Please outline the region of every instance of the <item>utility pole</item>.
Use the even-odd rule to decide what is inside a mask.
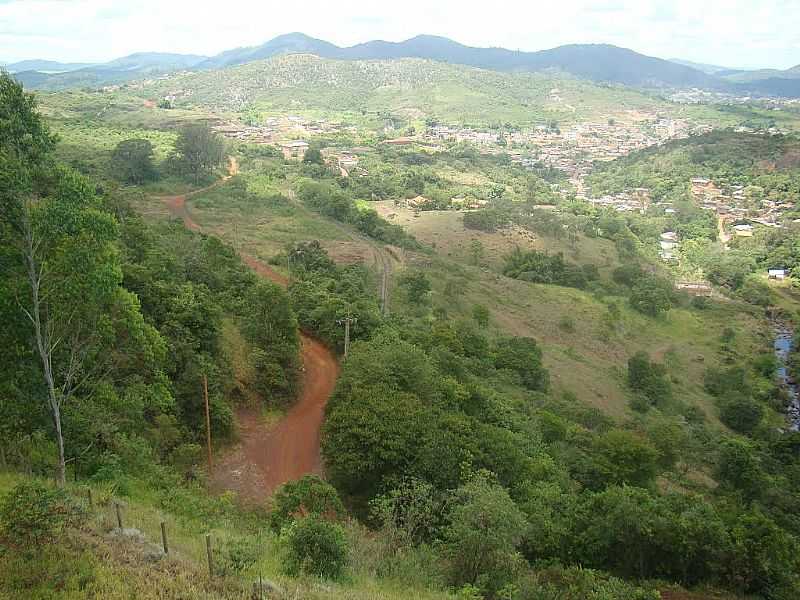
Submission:
[[[213,466],[212,457],[211,427],[210,420],[210,412],[207,381],[207,377],[204,373],[203,378],[203,387],[205,406],[205,412],[207,440],[207,448],[208,470],[210,475]]]
[[[348,313],[345,318],[337,320],[338,325],[344,325],[345,329],[344,346],[344,357],[346,358],[348,354],[350,342],[350,330],[351,324],[357,323],[357,319],[351,316],[348,309]]]

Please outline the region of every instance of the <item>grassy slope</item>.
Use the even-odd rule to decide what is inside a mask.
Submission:
[[[201,489],[173,491],[172,495],[154,490],[141,482],[131,482],[129,495],[122,499],[123,525],[141,531],[149,543],[160,545],[160,522],[165,522],[169,537],[170,557],[154,563],[144,559],[142,544],[115,540],[108,535],[116,523],[110,490],[100,485],[91,485],[95,505],[81,529],[69,531],[62,542],[45,550],[41,556],[26,559],[13,553],[0,554],[0,600],[58,599],[63,600],[120,600],[129,598],[166,600],[188,598],[209,600],[246,599],[252,582],[260,576],[280,585],[287,597],[320,600],[348,598],[353,600],[418,598],[422,600],[447,599],[450,594],[424,589],[421,571],[409,565],[408,572],[379,576],[381,549],[373,537],[357,524],[349,522],[345,528],[352,549],[349,576],[343,583],[320,583],[312,579],[295,580],[281,574],[281,546],[277,536],[267,529],[263,513],[243,511],[235,506],[229,496],[210,498]],[[241,574],[209,580],[206,559],[205,536],[211,534],[219,565],[227,543],[245,540],[257,548],[257,561]],[[0,472],[0,497],[26,477]],[[85,505],[86,485],[68,487],[73,496]]]
[[[435,256],[406,254],[403,263],[427,270],[434,284],[433,304],[445,307],[452,316],[470,317],[473,305],[482,303],[490,308],[494,332],[533,336],[543,343],[546,364],[551,371],[556,390],[573,392],[577,397],[620,419],[628,413],[628,394],[624,380],[627,359],[638,350],[646,350],[659,360],[668,359],[678,398],[700,407],[713,422],[717,420],[712,398],[702,390],[702,377],[706,368],[718,360],[719,333],[734,320],[742,333],[736,341],[740,355],[753,355],[768,347],[765,321],[749,314],[739,304],[720,304],[707,311],[674,309],[665,320],[649,319],[628,308],[623,299],[618,297],[622,318],[615,332],[609,333],[603,325],[608,306],[587,292],[555,286],[531,284],[506,278],[499,274],[503,256],[515,245],[563,252],[569,261],[596,264],[606,279],[618,264],[614,245],[606,240],[582,237],[574,248],[565,240],[528,237],[519,232],[482,233],[465,229],[458,212],[422,212],[417,218],[388,202],[376,203],[383,214],[397,213],[395,220],[437,251]],[[320,239],[338,260],[363,259],[368,265],[374,259],[368,244],[350,239],[340,226],[290,204],[275,207],[257,203],[240,206],[227,199],[224,187],[191,200],[192,217],[205,228],[261,258],[270,258],[290,240]],[[480,267],[470,266],[469,245],[474,238],[481,241],[485,251]],[[445,290],[451,280],[463,292],[448,298]],[[574,331],[565,330],[559,323],[567,319],[574,321]],[[392,306],[403,306],[398,290]],[[275,189],[289,184],[281,181]]]

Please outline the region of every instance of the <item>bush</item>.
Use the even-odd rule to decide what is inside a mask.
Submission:
[[[0,539],[5,544],[26,552],[34,551],[47,544],[52,543],[76,514],[76,508],[63,490],[50,488],[36,481],[19,484],[0,500]]]
[[[450,514],[450,524],[444,532],[445,550],[450,562],[452,582],[460,586],[467,584],[474,585],[491,594],[513,580],[520,560],[517,550],[526,527],[526,520],[524,515],[512,500],[504,488],[492,482],[484,475],[479,475],[456,491],[456,504]]]
[[[575,567],[569,568],[552,567],[529,575],[519,580],[519,592],[513,596],[514,600],[656,600],[661,597],[658,592],[645,589],[599,571]]]
[[[276,533],[296,518],[311,515],[333,519],[341,518],[345,514],[345,510],[335,488],[315,475],[307,475],[299,480],[286,483],[277,491],[274,497],[274,505],[270,517],[270,525]]]
[[[574,318],[567,316],[563,316],[559,319],[558,326],[563,332],[571,333],[575,332],[576,328],[576,324]]]
[[[739,395],[732,398],[723,404],[720,410],[720,419],[729,427],[735,431],[744,434],[748,434],[752,433],[761,421],[763,414],[763,406],[754,400],[744,396]]]
[[[219,574],[226,575],[230,573],[240,574],[257,562],[260,556],[260,547],[258,539],[254,537],[243,537],[226,541],[222,547],[222,550],[217,568]]]
[[[767,306],[771,304],[772,300],[772,293],[767,283],[755,276],[751,276],[746,279],[738,291],[740,297],[746,302],[760,306]]]
[[[669,281],[653,276],[643,278],[633,286],[630,297],[630,304],[636,310],[648,316],[655,317],[670,310],[672,306],[672,287]]]
[[[542,363],[542,352],[534,338],[520,337],[512,337],[500,342],[497,349],[495,361],[495,367],[499,369],[505,369],[516,373],[519,377],[521,384],[529,390],[540,391],[547,391],[549,384],[549,373]]]
[[[287,550],[284,560],[284,567],[287,574],[293,577],[303,573],[329,579],[340,579],[343,575],[348,562],[348,546],[344,531],[340,525],[322,519],[316,516],[312,516],[295,521],[286,531],[285,539]]]
[[[671,398],[671,386],[666,374],[666,370],[663,365],[652,362],[646,352],[640,351],[633,355],[628,362],[628,384],[631,389],[641,394],[652,405],[658,405]],[[641,409],[642,404],[637,403]]]

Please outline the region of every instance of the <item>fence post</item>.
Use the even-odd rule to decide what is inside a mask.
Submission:
[[[162,520],[160,524],[161,532],[163,549],[166,556],[169,553],[165,522]]]
[[[91,488],[87,488],[87,494],[88,508],[93,511],[93,501],[92,490]]]
[[[119,530],[123,529],[123,524],[121,510],[120,505],[117,501],[113,504],[115,505],[115,509],[118,526]]]
[[[213,577],[213,566],[212,553],[211,538],[211,534],[206,534],[206,544],[207,556],[209,572],[209,578]]]

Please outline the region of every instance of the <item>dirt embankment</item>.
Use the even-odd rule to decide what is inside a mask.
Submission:
[[[301,334],[301,352],[304,371],[301,383],[301,393],[295,404],[281,420],[273,425],[267,425],[259,409],[241,407],[236,410],[236,417],[240,438],[238,446],[217,459],[210,480],[214,490],[235,490],[242,499],[253,502],[264,500],[280,485],[309,473],[321,473],[320,434],[326,403],[333,391],[339,371],[338,363],[332,352],[317,340],[305,334]],[[217,185],[187,194],[162,198],[173,217],[182,219],[185,226],[194,231],[201,231],[200,226],[194,221],[186,204],[188,198]],[[289,283],[287,278],[250,255],[242,254],[242,259],[259,276],[285,287]],[[229,177],[235,174],[238,167],[232,158],[229,170]]]

